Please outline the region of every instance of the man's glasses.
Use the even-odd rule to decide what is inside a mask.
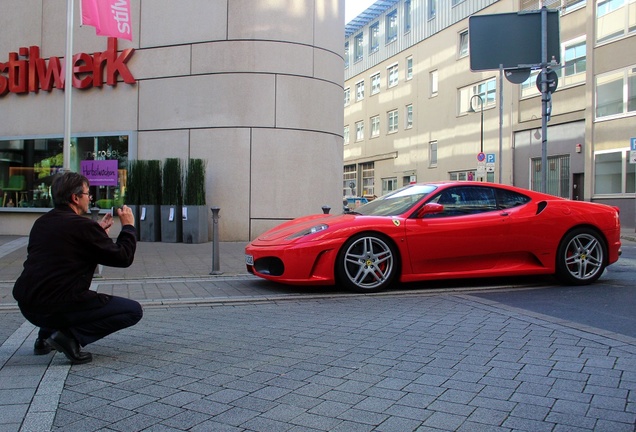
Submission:
[[[92,201],[93,200],[93,196],[89,193],[83,192],[81,192],[76,194],[77,196],[88,195],[89,199],[90,200]]]

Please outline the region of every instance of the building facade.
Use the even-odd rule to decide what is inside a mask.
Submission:
[[[545,0],[546,8],[559,11],[560,63],[550,64],[558,79],[557,89],[552,94],[546,138],[542,137],[542,100],[537,85],[538,70],[531,70],[530,75],[506,77],[513,71],[488,70],[471,71],[469,16],[538,11],[544,2],[537,0],[385,0],[377,2],[345,27],[344,152],[343,195],[379,196],[413,181],[466,180],[502,182],[536,190],[542,189],[542,151],[544,138],[547,155],[546,192],[567,198],[600,202],[620,207],[623,226],[634,227],[636,181],[632,149],[636,135],[636,0]],[[486,158],[481,164],[478,158],[480,152]]]
[[[71,170],[79,171],[82,161],[117,160],[120,180],[116,186],[92,186],[92,195],[102,199],[125,199],[126,168],[130,159],[202,158],[207,161],[206,198],[208,206],[220,207],[219,233],[222,241],[246,241],[283,220],[309,213],[320,213],[322,205],[341,208],[342,118],[344,0],[281,1],[271,0],[200,0],[131,2],[133,41],[96,36],[93,27],[80,27],[79,0],[74,1],[74,81],[71,122]],[[67,10],[64,3],[39,0],[9,0],[2,2],[0,52],[0,186],[4,203],[0,211],[0,235],[26,235],[35,219],[50,208],[50,177],[62,167],[62,141],[65,119],[63,69],[65,51]]]

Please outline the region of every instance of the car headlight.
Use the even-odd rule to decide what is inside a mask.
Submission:
[[[320,232],[326,230],[329,226],[325,224],[319,224],[298,232],[288,237],[288,239],[293,239]]]

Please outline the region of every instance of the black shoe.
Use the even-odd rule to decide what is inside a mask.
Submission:
[[[34,347],[34,355],[44,355],[49,354],[52,350],[53,348],[48,343],[45,339],[38,338],[35,340]]]
[[[79,343],[74,338],[67,335],[60,331],[58,331],[50,335],[52,336],[45,341],[52,347],[65,354],[66,357],[74,364],[84,364],[92,361],[92,354],[87,352],[81,352]]]

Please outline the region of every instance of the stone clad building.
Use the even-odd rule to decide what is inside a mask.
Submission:
[[[222,241],[247,241],[280,221],[309,213],[321,213],[321,206],[341,207],[343,88],[344,0],[233,0],[131,1],[133,42],[96,36],[93,27],[80,27],[79,0],[75,0],[73,54],[84,54],[76,69],[116,44],[117,58],[103,64],[103,84],[84,68],[75,74],[76,81],[72,96],[71,170],[78,171],[82,160],[118,159],[121,181],[117,187],[92,187],[92,194],[106,199],[125,195],[125,170],[129,159],[202,158],[207,161],[207,205],[220,207],[219,233]],[[57,88],[54,76],[45,77],[46,71],[55,69],[55,57],[64,65],[66,36],[67,2],[40,0],[7,0],[2,2],[0,52],[0,187],[4,203],[0,211],[0,235],[26,235],[33,221],[51,206],[46,200],[51,174],[59,168],[64,124],[64,91]],[[18,62],[23,62],[27,77],[35,73],[40,63],[39,88],[25,87],[15,80]],[[28,58],[36,46],[42,62]],[[133,49],[125,63],[120,56],[128,49]],[[126,79],[127,69],[134,80]]]

